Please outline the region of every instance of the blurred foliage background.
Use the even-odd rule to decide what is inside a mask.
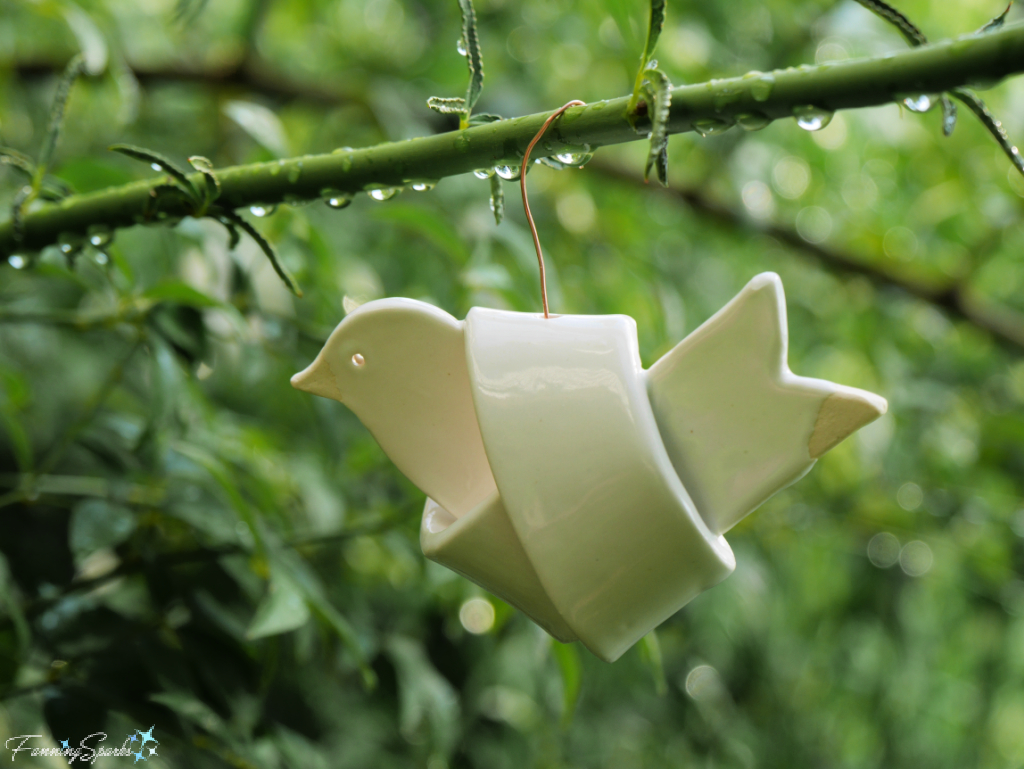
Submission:
[[[707,318],[759,271],[777,270],[788,289],[792,369],[885,394],[891,413],[827,455],[807,478],[780,494],[730,534],[739,568],[612,666],[553,641],[511,608],[422,557],[417,542],[423,495],[400,475],[343,405],[291,390],[287,379],[310,361],[343,313],[342,297],[415,296],[462,317],[472,305],[537,310],[536,261],[512,185],[504,224],[494,225],[486,182],[467,175],[381,203],[364,196],[340,212],[319,203],[253,212],[252,221],[275,245],[306,293],[293,299],[249,238],[229,253],[225,230],[207,220],[119,231],[67,264],[57,248],[0,270],[0,736],[42,734],[49,745],[104,729],[112,741],[155,724],[160,766],[313,767],[1006,767],[1024,764],[1024,347],[1007,339],[1024,332],[1024,181],[966,110],[952,138],[942,138],[938,110],[920,116],[895,105],[839,115],[814,134],[783,120],[760,132],[672,138],[669,192],[641,182],[645,143],[605,149],[582,171],[535,167],[529,176],[557,313],[625,313],[636,318],[646,366]],[[74,86],[53,172],[83,192],[151,175],[145,166],[105,150],[116,141],[146,146],[178,160],[200,153],[225,166],[451,130],[453,122],[426,109],[427,96],[461,94],[466,79],[457,2],[426,0],[0,0],[0,134],[5,145],[37,153],[60,70],[78,49],[103,72]],[[510,116],[629,93],[648,11],[640,0],[477,0],[487,81],[478,109]],[[672,2],[657,58],[676,83],[904,49],[899,34],[850,0],[737,0],[727,3]],[[982,0],[907,0],[899,5],[934,40],[975,29],[1002,9]],[[1024,138],[1024,77],[993,86],[983,95],[1013,137]],[[998,318],[1001,338],[905,288],[958,289],[981,320]],[[21,182],[10,170],[0,175],[0,208],[7,211]],[[865,275],[835,268],[835,254],[864,265]]]

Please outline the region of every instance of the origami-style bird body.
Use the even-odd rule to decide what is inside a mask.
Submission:
[[[784,295],[778,276],[768,273],[755,277],[735,299],[645,372],[640,363],[634,320],[626,316],[543,316],[473,308],[462,323],[427,303],[389,298],[363,304],[338,325],[313,364],[291,380],[296,387],[343,402],[357,414],[396,465],[428,496],[420,531],[424,553],[520,608],[560,641],[579,639],[599,657],[611,661],[699,593],[723,579],[736,565],[723,533],[777,491],[803,476],[822,453],[887,410],[885,400],[871,393],[793,374],[788,370]]]

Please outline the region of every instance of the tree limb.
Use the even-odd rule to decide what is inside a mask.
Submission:
[[[688,132],[698,120],[736,121],[737,116],[756,112],[772,120],[792,116],[794,108],[810,105],[832,111],[885,104],[907,94],[944,92],[969,83],[1024,72],[1024,23],[984,35],[971,35],[885,57],[756,74],[672,89],[670,132]],[[326,190],[356,193],[374,186],[402,186],[413,180],[433,180],[499,164],[516,163],[526,145],[551,113],[541,113],[451,132],[347,152],[297,158],[217,170],[222,192],[218,203],[229,208],[321,197]],[[11,220],[0,224],[0,254],[37,249],[55,243],[62,234],[81,235],[91,226],[122,227],[144,222],[151,190],[163,180],[158,178],[84,195],[72,196],[57,204],[40,206],[24,215],[22,237],[18,240]],[[628,96],[571,109],[552,126],[545,149],[551,154],[642,139],[625,118]],[[166,209],[171,216],[189,213],[180,203],[170,202]]]
[[[998,307],[977,298],[961,283],[930,285],[901,276],[896,273],[834,248],[806,241],[792,228],[779,224],[758,222],[708,197],[700,189],[675,187],[656,191],[670,196],[718,224],[731,229],[743,228],[769,236],[798,253],[810,257],[833,272],[862,276],[878,287],[895,288],[940,308],[952,316],[968,322],[990,334],[1001,343],[1019,353],[1024,351],[1024,315],[1008,308]],[[641,175],[616,165],[595,162],[588,167],[610,178],[649,190]]]

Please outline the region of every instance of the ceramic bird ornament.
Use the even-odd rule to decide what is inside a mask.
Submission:
[[[429,304],[400,297],[371,301],[355,309],[337,327],[312,365],[292,378],[294,387],[343,402],[358,416],[400,470],[428,496],[421,525],[421,543],[425,556],[454,570],[523,611],[559,641],[579,640],[600,658],[612,662],[640,638],[735,568],[735,558],[723,534],[775,493],[804,476],[822,454],[887,410],[886,400],[869,392],[792,374],[788,369],[786,311],[781,279],[771,272],[755,276],[733,300],[646,371],[640,363],[635,321],[627,316],[550,316],[472,307],[464,322]]]

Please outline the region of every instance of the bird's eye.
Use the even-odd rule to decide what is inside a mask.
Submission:
[[[365,363],[365,357],[361,354],[357,353],[352,356],[352,362],[354,366],[359,367],[363,366]]]

